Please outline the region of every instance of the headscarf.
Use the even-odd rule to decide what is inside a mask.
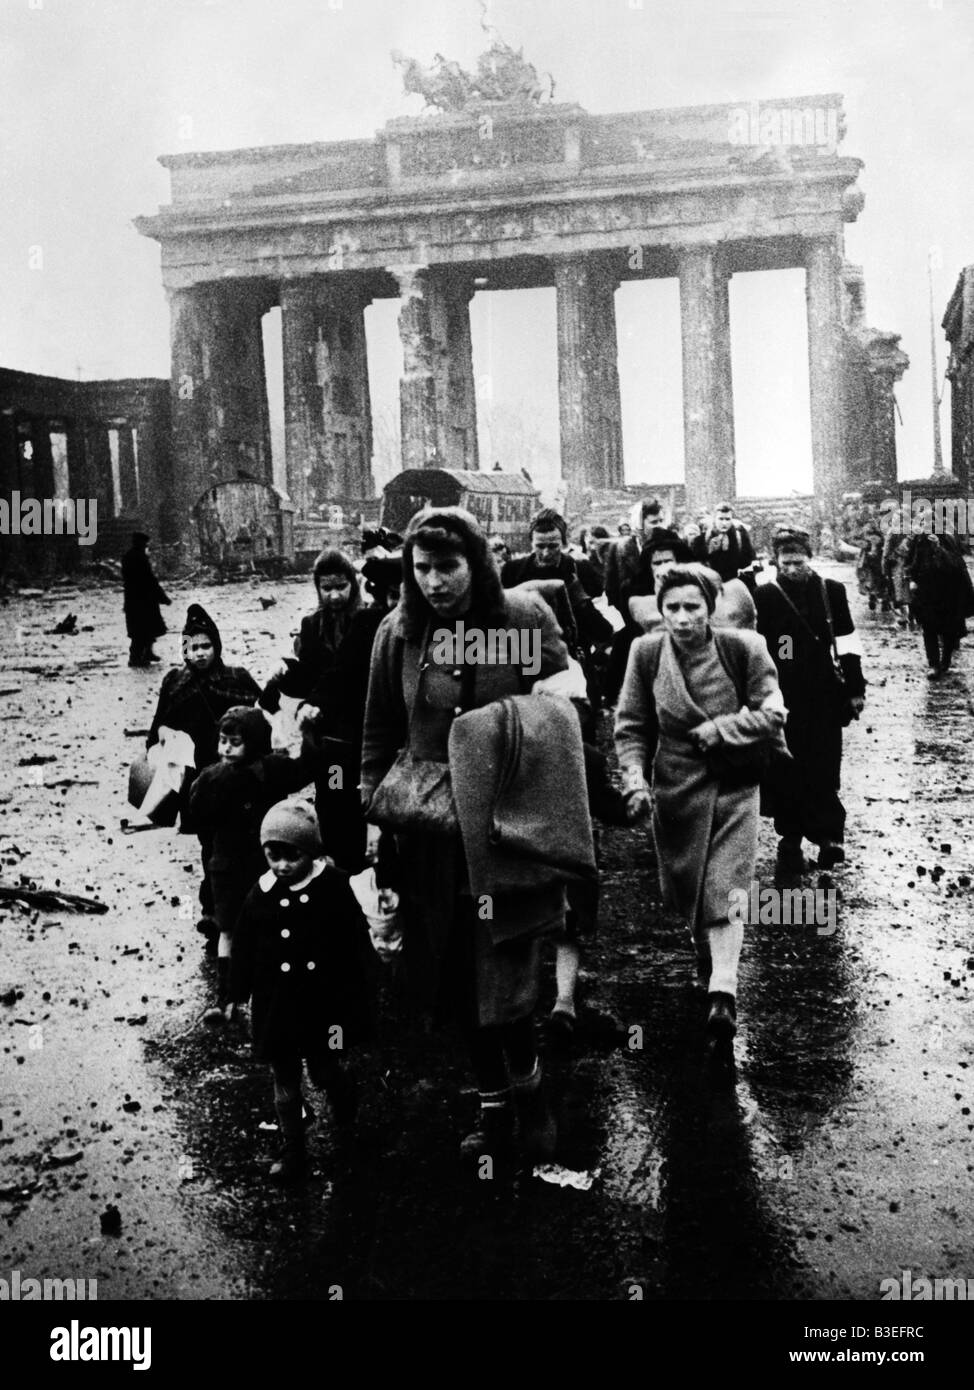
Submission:
[[[677,565],[664,576],[657,592],[657,606],[662,613],[662,599],[670,589],[690,585],[698,587],[707,605],[709,616],[714,614],[717,599],[723,588],[720,578],[715,572],[702,564],[692,563]]]
[[[222,640],[218,629],[214,621],[202,606],[198,604],[190,604],[187,613],[182,635],[188,637],[194,635],[205,635],[211,641],[217,659],[221,658],[222,652]]]

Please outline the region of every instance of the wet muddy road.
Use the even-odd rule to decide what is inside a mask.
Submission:
[[[198,1021],[213,983],[195,934],[196,840],[166,830],[124,835],[126,771],[151,717],[161,673],[128,670],[119,594],[109,588],[10,600],[3,610],[0,734],[6,776],[0,790],[2,884],[28,879],[104,901],[104,916],[0,905],[0,1273],[98,1279],[99,1298],[321,1298],[396,1299],[595,1299],[652,1298],[878,1299],[882,1278],[974,1274],[974,1009],[974,878],[971,647],[962,647],[959,674],[929,685],[918,638],[854,601],[870,684],[866,714],[847,736],[848,865],[804,882],[838,891],[838,925],[749,927],[745,944],[735,1069],[716,1068],[702,1045],[703,999],[689,986],[692,960],[681,928],[661,917],[652,858],[641,830],[603,832],[604,904],[601,932],[585,963],[584,1004],[614,1013],[629,1029],[624,1047],[584,1034],[549,1066],[560,1116],[562,1186],[525,1173],[482,1180],[459,1166],[455,1149],[476,1107],[455,1038],[424,1033],[404,1011],[388,978],[380,1041],[357,1061],[365,1099],[354,1135],[332,1133],[323,1096],[311,1139],[315,1176],[299,1195],[268,1191],[264,1176],[275,1145],[270,1088],[240,1029],[211,1034]],[[227,656],[263,678],[282,653],[311,592],[305,581],[173,590],[172,627],[198,596],[221,624]],[[764,821],[758,875],[771,883],[775,839]],[[87,630],[72,638],[44,635],[70,610]],[[178,636],[157,644],[166,661],[177,660]],[[829,567],[853,591],[852,570]]]

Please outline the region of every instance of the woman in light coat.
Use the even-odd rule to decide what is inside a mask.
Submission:
[[[730,1041],[736,1030],[737,973],[745,926],[738,904],[746,900],[755,874],[759,804],[758,774],[743,766],[750,746],[767,742],[782,750],[785,711],[773,663],[763,638],[748,630],[715,629],[711,623],[720,584],[713,572],[700,565],[677,565],[659,583],[657,599],[665,630],[634,642],[616,715],[615,739],[632,819],[651,811],[664,904],[686,918],[696,946],[699,978],[706,981],[709,1001],[708,1030],[715,1040]]]

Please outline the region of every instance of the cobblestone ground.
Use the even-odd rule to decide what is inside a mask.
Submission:
[[[118,592],[63,588],[6,603],[0,674],[0,737],[7,777],[0,790],[2,884],[30,880],[103,900],[106,915],[38,911],[0,902],[0,1267],[32,1276],[97,1278],[100,1298],[327,1298],[337,1284],[346,1298],[628,1298],[811,1298],[877,1299],[882,1278],[974,1272],[971,1200],[974,937],[970,643],[949,680],[928,684],[919,639],[853,601],[865,644],[869,699],[863,720],[848,733],[845,771],[849,864],[804,883],[838,892],[838,926],[752,927],[745,944],[735,1070],[715,1068],[702,1043],[703,1000],[689,987],[690,959],[682,930],[660,914],[653,861],[641,830],[603,832],[604,920],[584,966],[586,1008],[613,1012],[627,1027],[622,1048],[584,1029],[568,1055],[549,1059],[561,1126],[559,1185],[524,1172],[481,1181],[458,1165],[455,1146],[475,1107],[455,1039],[427,1034],[405,1015],[388,981],[380,1040],[357,1064],[366,1099],[353,1136],[332,1134],[323,1097],[311,1136],[316,1175],[300,1195],[268,1193],[263,1175],[274,1148],[270,1089],[240,1030],[211,1034],[198,1022],[212,983],[195,931],[196,842],[169,831],[124,835],[126,766],[142,745],[162,671],[129,671]],[[308,580],[173,590],[173,627],[190,599],[200,598],[221,625],[228,657],[264,677],[282,653],[311,592]],[[764,822],[758,875],[770,884],[775,840]],[[70,610],[83,630],[75,637],[46,635]],[[158,644],[166,661],[179,659],[175,634]],[[103,1234],[101,1216],[115,1206],[121,1227]],[[854,589],[849,567],[826,570]]]

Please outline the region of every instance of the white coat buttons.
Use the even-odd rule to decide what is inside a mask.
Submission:
[[[454,714],[459,715],[463,712],[462,708],[463,707],[459,705],[454,708]]]
[[[280,905],[282,908],[286,908],[290,906],[290,900],[286,898],[282,898],[280,901]]]
[[[290,937],[290,932],[288,928],[283,928],[280,934],[282,938],[286,939]]]
[[[308,894],[302,893],[299,898],[299,902],[302,904],[307,904],[310,900]]]
[[[290,971],[291,967],[290,963],[287,961],[283,961],[280,968],[282,972],[286,973]]]
[[[307,961],[307,969],[310,971],[314,970],[316,967],[315,961]]]

